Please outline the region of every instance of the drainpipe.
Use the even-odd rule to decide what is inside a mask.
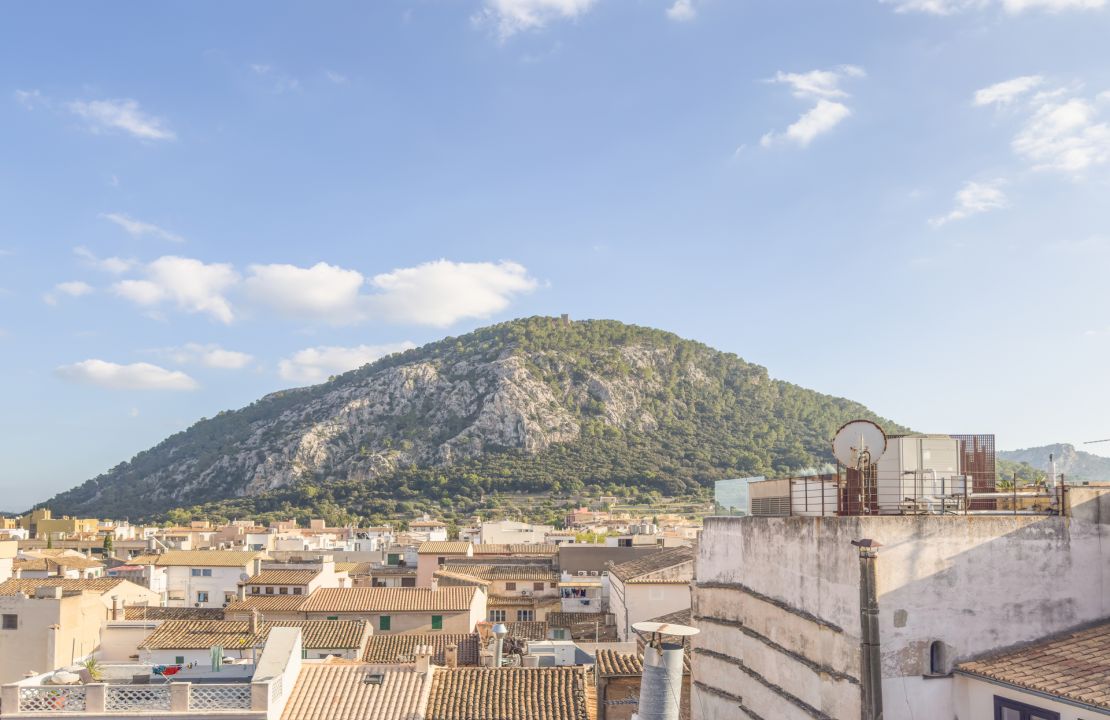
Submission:
[[[879,622],[879,611],[877,599],[876,570],[877,549],[882,544],[869,538],[851,541],[859,549],[860,569],[861,654],[861,720],[883,720],[882,696],[882,679]]]

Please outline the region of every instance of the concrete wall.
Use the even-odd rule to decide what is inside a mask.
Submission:
[[[389,635],[438,632],[447,633],[470,633],[477,621],[472,621],[470,612],[439,613],[421,612],[402,612],[384,613],[390,617],[390,630],[380,630],[380,618],[383,613],[342,613],[312,612],[306,614],[309,620],[323,620],[333,616],[342,621],[357,620],[370,620],[373,635]],[[441,630],[432,630],[431,619],[433,614],[443,615],[443,626]]]
[[[175,606],[192,607],[197,606],[217,609],[224,606],[228,594],[234,599],[241,576],[253,574],[253,567],[246,565],[238,567],[230,567],[196,568],[202,570],[211,569],[211,576],[192,576],[191,572],[193,568],[182,566],[167,567],[167,590],[171,598],[169,604]],[[197,600],[199,592],[208,592],[208,602],[201,602]],[[184,599],[176,599],[179,595]]]
[[[926,678],[930,643],[944,642],[948,666],[982,653],[1028,641],[1110,615],[1110,571],[1099,548],[1110,547],[1110,526],[1098,518],[1110,518],[1100,499],[1091,499],[1074,518],[1023,516],[911,516],[823,518],[708,518],[699,551],[694,614],[702,633],[693,640],[696,689],[706,700],[701,718],[734,717],[737,704],[722,692],[743,698],[743,704],[762,717],[859,717],[859,560],[852,539],[871,538],[881,543],[877,566],[885,719],[955,717],[952,679]]]
[[[138,646],[160,625],[160,621],[109,621],[105,625],[101,635],[100,648],[95,654],[99,660],[107,662],[127,662],[132,661],[132,655],[141,655]]]

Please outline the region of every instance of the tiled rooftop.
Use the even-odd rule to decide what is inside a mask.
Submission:
[[[514,543],[510,544],[475,544],[474,555],[529,555],[552,556],[558,554],[558,546],[554,544],[535,544]]]
[[[306,585],[319,575],[319,571],[311,570],[264,570],[246,580],[246,585]]]
[[[605,613],[564,612],[549,613],[546,617],[548,625],[552,627],[563,628],[570,628],[579,625],[588,625],[592,627],[596,622],[603,626],[609,623],[612,614]]]
[[[124,611],[124,620],[223,620],[225,611],[221,608],[168,607],[136,606],[125,606]]]
[[[364,621],[281,621],[260,623],[260,633],[251,634],[249,621],[199,620],[167,620],[142,641],[139,647],[154,650],[202,650],[217,646],[229,649],[262,646],[272,627],[301,627],[303,646],[307,649],[353,649],[362,647],[362,641],[368,630],[368,623]]]
[[[225,613],[248,612],[255,609],[264,614],[268,612],[300,612],[310,596],[304,595],[276,595],[248,595],[242,600],[233,600],[225,609]]]
[[[608,648],[597,650],[595,660],[597,672],[602,677],[637,676],[642,675],[643,669],[642,659],[638,654],[619,652]]]
[[[477,588],[454,586],[433,590],[429,588],[386,588],[376,587],[344,588],[320,588],[311,594],[302,609],[306,612],[421,612],[441,611],[460,612],[469,610]]]
[[[463,541],[431,541],[421,543],[418,548],[418,554],[449,554],[464,555],[468,552],[471,543]]]
[[[256,558],[261,556],[260,552],[244,551],[209,550],[186,551],[171,550],[160,554],[139,556],[130,560],[129,564],[146,565],[152,564],[160,567],[173,566],[204,567],[244,567]]]
[[[433,650],[432,662],[437,665],[445,665],[445,647],[450,644],[456,644],[458,648],[458,663],[462,666],[477,666],[479,659],[479,638],[477,633],[461,634],[429,633],[425,634],[383,635],[372,636],[367,644],[363,659],[366,663],[383,664],[413,662],[414,647],[419,646],[431,646]]]
[[[509,632],[509,636],[517,639],[534,640],[545,640],[547,636],[548,625],[546,621],[515,621],[505,623]]]
[[[690,547],[677,547],[659,551],[631,561],[610,566],[610,574],[627,584],[641,583],[652,584],[667,582],[672,583],[689,582],[676,580],[664,581],[650,579],[648,576],[659,571],[687,563],[693,564],[695,554],[694,549]]]
[[[18,593],[34,594],[38,587],[60,587],[65,591],[91,591],[102,593],[112,590],[125,580],[121,578],[69,579],[55,577],[33,578],[10,579],[0,584],[0,595],[12,595]]]
[[[590,693],[582,669],[575,667],[545,667],[541,668],[437,668],[433,676],[431,694],[427,709],[427,720],[588,720],[591,716],[591,705],[595,702]]]
[[[957,665],[957,672],[986,678],[1029,690],[1089,705],[1104,710],[1110,710],[1110,620],[1095,626],[1057,636],[1010,651],[996,653]]]
[[[437,570],[432,574],[442,585],[447,586],[456,585],[489,586],[491,582],[470,574],[459,572],[455,572],[448,570]]]
[[[86,569],[104,567],[102,562],[81,556],[60,555],[48,557],[29,557],[13,559],[13,569],[24,571],[50,571],[61,567],[79,569]]]
[[[455,564],[447,563],[442,566],[442,570],[453,573],[475,576],[484,580],[495,581],[515,580],[557,582],[560,574],[549,565],[543,564]]]
[[[340,663],[304,664],[282,714],[282,720],[411,720],[424,717],[430,682],[429,674],[416,672],[411,668]],[[371,675],[380,676],[380,683],[366,682]]]

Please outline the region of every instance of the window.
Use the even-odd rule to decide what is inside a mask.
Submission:
[[[535,582],[533,585],[533,590],[536,591],[543,591],[544,589],[544,583],[542,582]]]
[[[252,586],[251,589],[251,594],[261,594],[261,588],[257,586]]]
[[[431,615],[431,629],[436,630],[443,630],[443,615]]]
[[[3,614],[2,619],[2,628],[5,630],[13,630],[18,629],[18,615],[14,614]]]
[[[298,587],[294,587],[293,590],[293,594],[296,595],[301,595],[302,593],[302,588]]]
[[[937,640],[932,642],[930,646],[929,667],[929,674],[939,676],[948,674],[946,648],[942,641]]]
[[[332,621],[336,621],[340,618],[337,616],[328,616],[327,615],[326,620]]]
[[[566,630],[561,628],[557,628],[552,630],[552,639],[557,640],[566,640]]]
[[[175,656],[175,664],[179,665],[183,665],[185,662],[185,660],[184,656]]]
[[[516,584],[515,582],[507,582],[505,586],[506,590],[509,591],[514,591],[517,589]]]
[[[267,586],[265,589],[265,594],[269,595],[273,595],[274,593],[274,588],[271,586]]]
[[[199,591],[196,595],[197,599],[197,603],[209,603],[209,593],[205,591]]]
[[[491,622],[504,622],[506,619],[506,611],[502,609],[492,609],[488,611],[488,620]]]
[[[394,566],[398,564],[400,557],[398,553],[388,553],[387,556],[387,565]]]
[[[442,556],[437,558],[437,562],[440,566],[441,565],[445,564],[445,557],[442,557]]]
[[[208,568],[191,568],[191,576],[196,577],[212,577],[212,569]]]
[[[534,610],[528,609],[521,609],[517,611],[517,621],[520,622],[530,621],[534,621]]]
[[[208,568],[204,568],[206,569],[202,569],[202,576],[207,577],[211,577],[212,575],[212,569]]]
[[[412,577],[401,577],[401,587],[415,587],[416,583],[416,578]]]
[[[196,577],[202,576],[201,575],[201,570],[198,568],[192,568],[191,571],[191,576]]]
[[[379,618],[379,631],[389,631],[391,628],[391,616],[387,615],[381,615]]]
[[[280,587],[279,590],[279,594],[284,595],[288,594],[289,587]]]
[[[1060,720],[1060,714],[1055,712],[1041,709],[1034,706],[998,696],[994,696],[995,720]]]

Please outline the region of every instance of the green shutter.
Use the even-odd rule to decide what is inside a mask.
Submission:
[[[391,622],[391,617],[387,615],[381,615],[379,618],[379,630],[384,631],[390,630]]]
[[[395,553],[389,553],[387,556],[387,565],[394,566],[398,565],[399,561],[399,554]]]
[[[442,630],[443,626],[443,615],[432,615],[431,620],[431,628],[434,630]]]

